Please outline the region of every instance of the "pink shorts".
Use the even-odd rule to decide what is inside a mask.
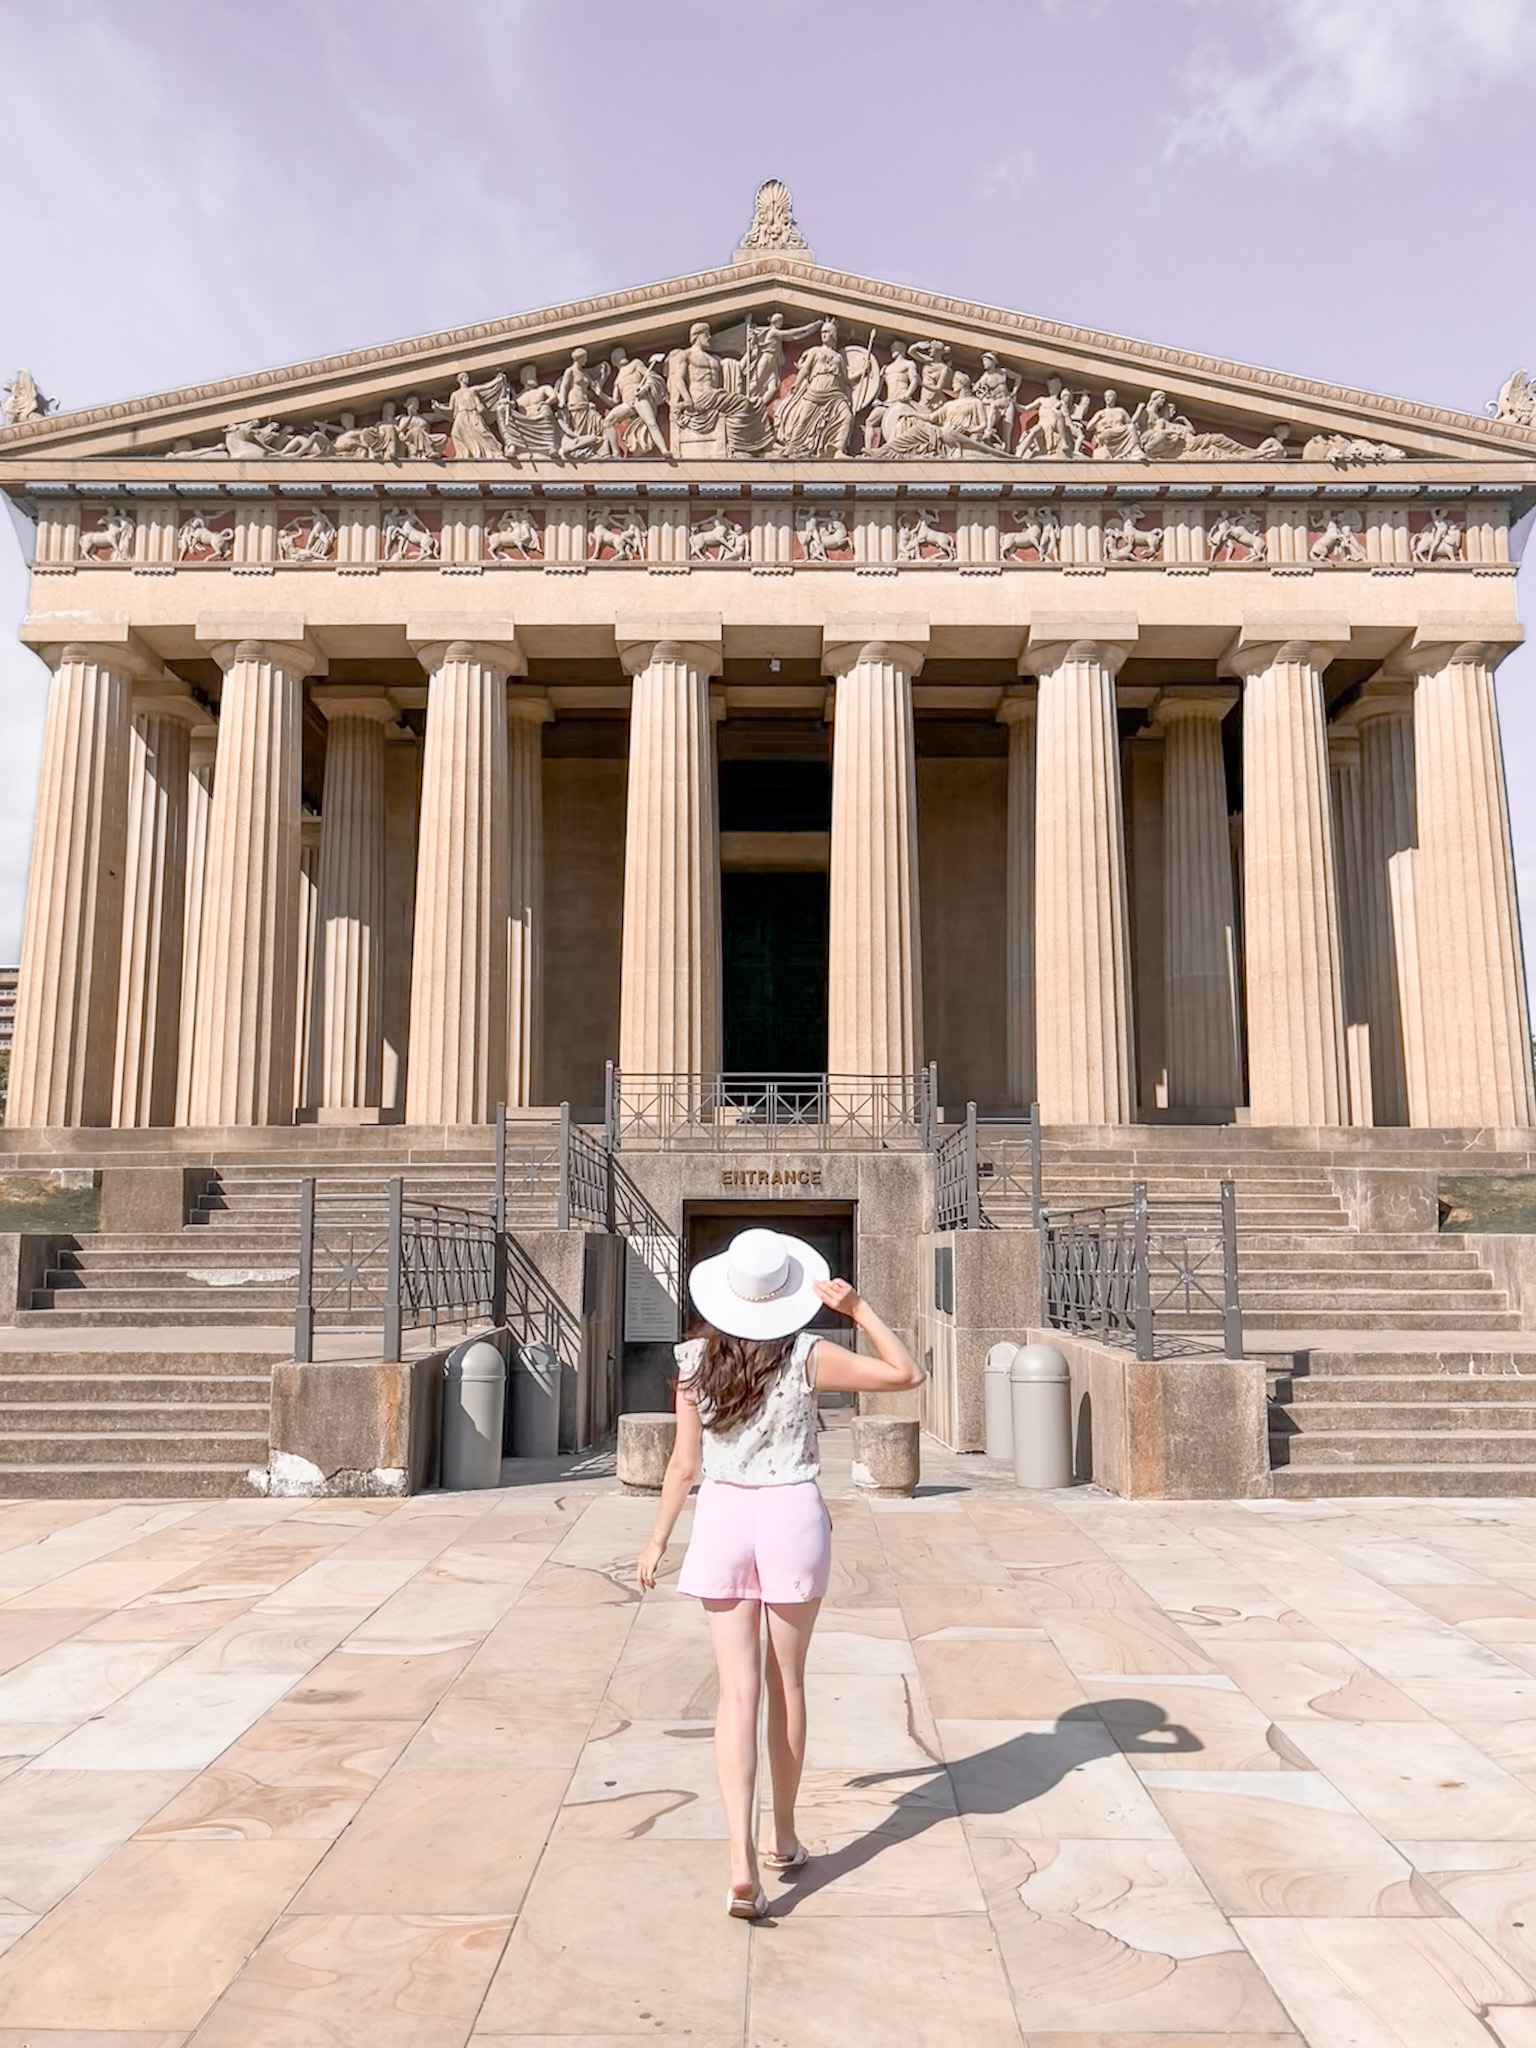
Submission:
[[[751,1599],[774,1604],[791,1604],[822,1598],[827,1590],[830,1568],[830,1518],[816,1481],[760,1486],[739,1486],[705,1479],[696,1500],[692,1535],[677,1582],[680,1593],[705,1600]]]

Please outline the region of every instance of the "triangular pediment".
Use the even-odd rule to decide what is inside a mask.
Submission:
[[[269,464],[340,474],[453,469],[624,475],[658,462],[896,467],[937,461],[1052,466],[1065,462],[1230,474],[1254,464],[1370,468],[1391,462],[1536,465],[1536,427],[1352,390],[863,279],[785,253],[755,256],[694,276],[466,328],[101,407],[34,418],[0,430],[0,471],[17,477],[147,462],[196,475],[261,474]]]

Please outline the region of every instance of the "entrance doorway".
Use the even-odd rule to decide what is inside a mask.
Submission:
[[[722,873],[723,1034],[724,1068],[731,1073],[802,1074],[823,1072],[826,1066],[829,885],[825,872],[727,870]]]

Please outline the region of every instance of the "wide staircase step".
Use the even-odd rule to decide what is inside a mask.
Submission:
[[[250,1491],[249,1471],[267,1464],[272,1366],[284,1351],[173,1350],[152,1341],[140,1349],[67,1349],[43,1344],[0,1351],[0,1497],[171,1498],[241,1495]]]
[[[1313,1497],[1434,1494],[1492,1497],[1536,1494],[1536,1352],[1515,1349],[1391,1350],[1362,1347],[1357,1350],[1312,1350],[1275,1377],[1270,1413],[1272,1478],[1279,1497]]]

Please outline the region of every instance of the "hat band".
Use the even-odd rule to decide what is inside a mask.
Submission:
[[[766,1291],[750,1291],[738,1285],[735,1279],[728,1275],[728,1283],[733,1294],[739,1299],[751,1302],[771,1301],[781,1296],[789,1289],[792,1275],[786,1275],[785,1279]]]

